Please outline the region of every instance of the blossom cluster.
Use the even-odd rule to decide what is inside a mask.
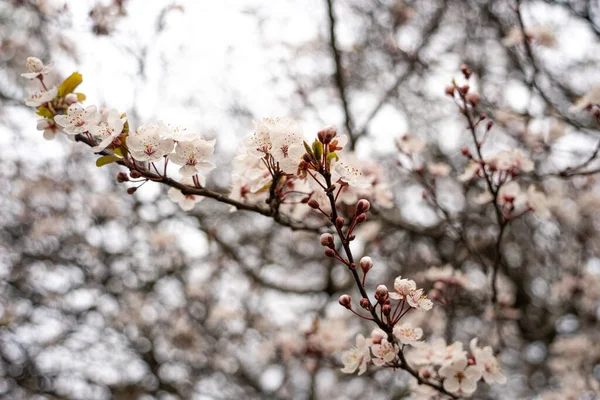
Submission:
[[[428,381],[441,382],[444,389],[449,392],[463,397],[467,397],[474,393],[477,387],[477,383],[482,379],[489,384],[505,384],[507,380],[490,346],[479,347],[477,337],[470,341],[470,352],[465,351],[462,343],[458,341],[448,345],[442,338],[430,343],[422,342],[415,345],[412,351],[408,352],[407,359],[418,371],[420,377]]]
[[[108,162],[123,161],[134,171],[137,163],[149,166],[159,162],[164,162],[166,175],[166,165],[169,161],[179,166],[179,173],[183,178],[181,182],[198,186],[205,185],[205,177],[199,173],[212,170],[216,166],[208,160],[214,152],[215,140],[209,141],[198,134],[185,133],[180,127],[167,125],[161,121],[154,124],[141,125],[135,130],[131,130],[125,114],[113,109],[98,109],[95,105],[84,107],[80,103],[85,97],[82,93],[72,93],[82,80],[80,74],[74,73],[59,86],[48,89],[44,83],[44,76],[51,72],[52,64],[44,65],[41,60],[30,56],[27,62],[28,72],[21,75],[26,78],[39,80],[44,88],[25,99],[26,105],[37,108],[38,114],[44,118],[38,121],[37,130],[43,130],[45,139],[54,139],[58,133],[63,133],[72,138],[81,135],[88,140],[93,153],[110,154]],[[203,197],[192,195],[184,195],[179,189],[171,188],[168,195],[185,210],[191,209]]]

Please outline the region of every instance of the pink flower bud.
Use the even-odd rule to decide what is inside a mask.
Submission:
[[[376,289],[375,294],[375,298],[377,299],[379,303],[383,304],[388,297],[388,290],[386,286],[384,285],[378,285]]]
[[[122,183],[130,180],[126,173],[122,172],[119,172],[117,175],[117,182]]]
[[[336,129],[334,126],[327,126],[318,132],[317,135],[318,139],[324,144],[329,144],[331,141],[336,135],[337,134]]]
[[[362,213],[356,217],[356,223],[359,224],[365,222],[367,219],[367,217],[365,213]]]
[[[308,206],[314,209],[319,209],[320,207],[320,206],[317,200],[312,199],[308,201]]]
[[[446,284],[444,282],[440,281],[436,281],[433,287],[438,290],[440,291],[444,291],[446,287]]]
[[[466,64],[462,64],[460,67],[461,72],[462,72],[466,79],[469,79],[472,73],[472,71]]]
[[[332,258],[336,256],[336,251],[331,248],[326,248],[324,254],[328,257],[332,257]]]
[[[345,220],[344,219],[343,217],[337,217],[335,223],[338,228],[342,228],[344,225]]]
[[[446,86],[445,90],[445,94],[451,97],[454,97],[454,93],[456,88],[452,85],[448,85],[450,86]]]
[[[385,315],[389,316],[391,313],[392,308],[390,304],[386,304],[382,306],[382,313]]]
[[[130,173],[130,177],[134,179],[140,178],[142,175],[139,171],[135,170],[131,170]]]
[[[357,202],[356,207],[356,214],[366,213],[370,208],[370,204],[368,200],[364,199],[361,199]]]
[[[373,266],[373,262],[371,258],[367,256],[364,257],[360,259],[360,266],[364,274],[365,273],[366,274],[372,267]]]
[[[138,187],[131,187],[127,189],[127,193],[130,195],[132,195],[136,192],[137,188]]]
[[[320,237],[320,242],[322,246],[326,247],[333,248],[334,244],[334,236],[329,233],[323,233]]]
[[[352,309],[351,302],[351,297],[348,295],[341,295],[339,299],[339,304],[348,309]]]
[[[462,95],[466,95],[469,91],[470,88],[469,85],[464,85],[458,88],[459,91]]]
[[[480,100],[480,97],[478,93],[474,92],[470,92],[466,94],[465,99],[466,102],[471,104],[474,108],[475,107],[479,104]]]
[[[361,308],[366,309],[364,310],[369,310],[371,309],[371,305],[369,300],[367,298],[363,298],[360,300],[360,304]]]
[[[472,155],[470,151],[467,146],[463,146],[461,149],[461,153],[465,156],[471,159]]]

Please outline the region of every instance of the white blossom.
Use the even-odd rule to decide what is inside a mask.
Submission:
[[[54,87],[46,91],[44,90],[32,94],[28,97],[24,99],[26,105],[30,107],[34,107],[36,108],[48,102],[52,101],[56,97],[58,93],[58,88]]]
[[[35,57],[28,57],[26,65],[29,72],[20,74],[21,76],[29,79],[34,79],[41,75],[45,75],[49,74],[52,70],[54,63],[52,62],[45,66],[42,61]]]
[[[400,323],[395,326],[393,330],[394,336],[403,344],[411,345],[415,345],[423,335],[423,330],[418,327],[414,328],[408,323]]]
[[[481,371],[479,367],[475,366],[468,366],[468,361],[466,357],[459,357],[452,360],[452,362],[441,367],[439,371],[440,377],[444,378],[443,385],[444,389],[453,393],[461,392],[467,395],[471,394],[476,390],[477,382],[481,377]]]
[[[178,204],[183,211],[188,211],[194,208],[195,204],[205,199],[203,196],[188,194],[184,195],[181,190],[173,187],[168,190],[168,195],[170,199],[174,202]],[[188,177],[181,180],[180,182],[187,185],[192,186],[194,183],[192,179]],[[206,177],[199,175],[199,182],[203,187],[206,183]]]
[[[138,161],[158,162],[163,156],[170,154],[173,149],[174,145],[173,139],[163,137],[166,133],[157,125],[141,125],[134,133],[129,135],[127,139],[127,146],[133,158]]]
[[[426,295],[423,294],[423,289],[417,289],[419,290],[414,290],[409,293],[407,297],[407,301],[410,306],[416,309],[420,310],[424,310],[426,311],[431,309],[433,305],[432,301],[428,299]]]
[[[342,359],[345,367],[341,371],[349,374],[354,373],[358,369],[358,374],[361,375],[366,371],[367,365],[371,358],[370,356],[369,345],[368,341],[363,337],[365,336],[359,334],[356,339],[356,346],[343,354]]]
[[[181,166],[179,173],[183,176],[192,176],[197,174],[201,171],[209,171],[215,168],[215,165],[207,160],[214,152],[215,140],[208,141],[197,135],[195,138],[189,141],[182,141],[178,142],[175,148],[175,152],[169,155],[169,159],[174,163]]]
[[[394,280],[394,292],[389,292],[389,297],[393,299],[400,300],[405,299],[410,293],[412,291],[416,290],[416,284],[414,280],[403,279],[400,275]]]
[[[37,121],[37,130],[44,132],[43,137],[47,140],[51,140],[55,138],[57,134],[61,131],[60,127],[51,119],[41,119]]]
[[[123,131],[125,120],[117,110],[112,109],[102,113],[103,120],[98,125],[90,127],[89,132],[94,138],[100,141],[97,145],[90,149],[94,152],[98,152],[103,150],[111,144],[113,140],[119,136]]]
[[[332,179],[336,182],[341,181],[347,184],[351,187],[361,189],[365,189],[370,187],[372,182],[372,178],[365,176],[359,169],[354,166],[350,165],[347,161],[337,161],[332,163]]]
[[[260,159],[270,154],[283,172],[290,173],[295,173],[304,153],[303,136],[302,130],[296,122],[289,118],[266,118],[258,122],[253,121],[255,132],[243,141],[249,155]]]
[[[475,360],[476,364],[481,370],[484,381],[489,384],[495,383],[502,384],[506,383],[507,379],[500,369],[497,359],[493,354],[493,350],[491,346],[486,346],[483,348],[478,347],[477,344],[478,338],[473,338],[470,343],[470,348]]]
[[[80,104],[73,104],[67,108],[67,115],[59,115],[55,116],[55,121],[58,125],[62,126],[65,132],[70,135],[76,135],[88,131],[99,123],[101,119],[101,116],[98,112],[96,106],[90,106],[84,109]]]
[[[373,344],[371,347],[374,356],[373,363],[377,366],[381,366],[385,364],[393,361],[398,353],[399,349],[398,345],[390,343],[386,338],[383,338],[379,344]]]

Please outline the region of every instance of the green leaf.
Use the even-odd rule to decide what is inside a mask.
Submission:
[[[116,156],[108,155],[107,156],[103,156],[96,160],[96,165],[97,167],[101,167],[108,164],[115,162],[120,160],[120,158]]]
[[[329,166],[334,158],[337,162],[339,159],[339,158],[335,152],[332,152],[328,154],[326,158],[327,166],[328,164]]]
[[[53,120],[54,116],[50,110],[44,106],[39,106],[37,109],[37,110],[36,114],[45,118]]]
[[[315,158],[317,162],[320,162],[321,159],[323,154],[323,145],[320,141],[316,140],[313,143],[312,148],[314,155]]]
[[[82,93],[75,93],[79,102],[81,102],[85,101],[86,97],[86,95]]]
[[[115,154],[121,157],[123,157],[125,156],[125,152],[123,147],[118,147],[113,150]]]
[[[63,97],[72,92],[82,83],[82,76],[79,72],[75,72],[64,80],[58,88],[58,96]]]
[[[306,141],[303,141],[303,144],[305,149],[307,153],[313,157],[314,157],[313,151],[312,150],[309,145]]]

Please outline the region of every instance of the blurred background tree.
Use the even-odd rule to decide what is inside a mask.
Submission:
[[[193,1],[7,1],[0,1],[0,178],[3,187],[0,211],[0,393],[4,398],[131,399],[229,399],[233,398],[330,399],[401,398],[410,394],[407,373],[373,369],[359,378],[340,373],[339,353],[370,329],[337,304],[339,295],[356,291],[346,270],[323,256],[314,229],[292,230],[265,217],[245,212],[230,213],[227,206],[208,199],[183,214],[159,185],[149,183],[129,197],[114,178],[119,168],[96,168],[89,150],[61,138],[48,143],[34,127],[36,119],[22,101],[30,86],[20,76],[29,55],[56,62],[59,77],[79,69],[90,104],[124,109],[133,126],[160,118],[217,139],[216,168],[207,185],[226,193],[230,184],[231,160],[242,137],[251,132],[251,120],[284,114],[299,120],[309,136],[328,123],[347,135],[359,158],[379,162],[378,171],[393,193],[393,208],[377,208],[357,236],[355,253],[370,255],[376,263],[368,287],[391,282],[397,276],[417,278],[438,298],[433,312],[420,322],[427,336],[467,342],[475,336],[497,348],[509,380],[506,386],[481,385],[473,398],[596,399],[600,380],[600,257],[600,193],[597,182],[598,124],[589,112],[573,109],[573,104],[599,81],[600,6],[594,1],[330,0],[197,2]],[[535,163],[535,171],[520,178],[547,193],[551,219],[528,215],[510,222],[499,246],[494,207],[473,202],[483,187],[457,180],[467,164],[460,148],[472,142],[457,107],[444,93],[444,87],[459,76],[461,63],[473,70],[472,84],[482,98],[478,109],[496,123],[487,142],[489,151],[519,146]],[[495,260],[499,260],[498,308],[490,305],[490,279]],[[422,140],[428,152],[409,157],[407,140]],[[455,282],[437,268],[448,265],[454,270]]]

